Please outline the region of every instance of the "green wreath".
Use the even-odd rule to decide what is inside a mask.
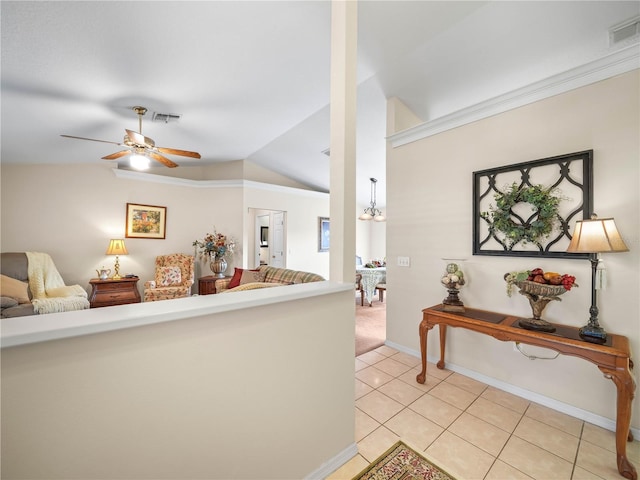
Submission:
[[[540,240],[547,237],[552,232],[558,218],[558,208],[561,198],[553,194],[553,189],[546,189],[540,185],[528,186],[521,187],[514,183],[504,191],[506,192],[499,192],[494,195],[496,206],[490,205],[490,212],[483,212],[479,215],[489,224],[489,231],[492,236],[497,232],[503,233],[506,250],[510,250],[520,242],[526,243],[531,242],[539,245]],[[513,219],[512,208],[519,203],[529,203],[537,210],[523,223],[516,223]]]

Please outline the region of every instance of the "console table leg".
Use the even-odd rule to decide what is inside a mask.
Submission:
[[[626,454],[626,444],[631,435],[630,429],[631,409],[631,402],[634,397],[635,383],[633,378],[628,370],[611,370],[601,368],[606,377],[611,379],[615,383],[617,390],[616,440],[617,462],[618,470],[621,475],[630,480],[638,480],[637,472],[635,468],[629,461]]]
[[[437,365],[437,369],[444,369],[445,363],[444,364],[445,352],[445,347],[446,337],[447,325],[443,324],[439,324],[440,350],[440,359]]]
[[[419,330],[419,334],[421,355],[422,367],[422,371],[417,375],[416,380],[419,383],[424,384],[426,379],[426,375],[427,361],[426,362],[427,354],[427,340],[428,332],[433,326],[428,324],[424,320],[420,323]]]

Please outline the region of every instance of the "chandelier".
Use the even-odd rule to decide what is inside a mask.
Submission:
[[[374,178],[370,178],[371,184],[371,197],[370,206],[364,209],[363,214],[358,217],[361,220],[373,220],[377,222],[382,222],[386,221],[386,217],[383,215],[382,211],[376,208],[376,187],[377,179]]]

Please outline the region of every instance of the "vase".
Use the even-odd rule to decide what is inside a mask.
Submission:
[[[226,260],[223,258],[216,258],[210,263],[210,268],[213,273],[218,277],[223,278],[228,265]]]

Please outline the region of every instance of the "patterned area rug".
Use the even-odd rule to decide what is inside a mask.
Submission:
[[[455,478],[444,471],[427,460],[420,454],[409,447],[401,441],[399,441],[354,478],[352,480],[455,480]]]

